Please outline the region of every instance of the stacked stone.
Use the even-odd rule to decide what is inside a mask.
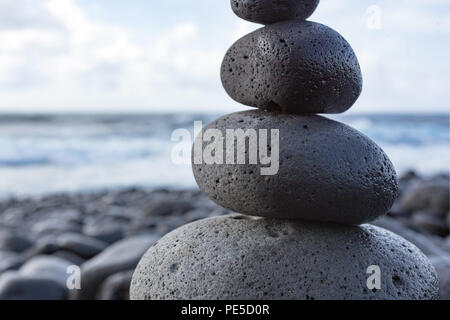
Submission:
[[[314,114],[344,112],[354,104],[362,91],[362,77],[358,61],[350,45],[335,31],[321,24],[305,21],[318,6],[319,0],[231,0],[234,12],[243,19],[267,25],[237,41],[227,52],[221,70],[222,82],[228,94],[238,102],[260,109],[227,115],[206,126],[203,132],[209,129],[219,130],[225,136],[228,129],[279,130],[279,169],[275,175],[261,175],[262,164],[219,164],[193,163],[193,171],[200,188],[216,203],[239,214],[206,219],[182,227],[168,234],[146,253],[134,274],[131,292],[132,299],[434,299],[438,294],[436,274],[429,261],[415,246],[398,236],[378,227],[360,224],[369,222],[384,214],[391,208],[398,192],[396,173],[392,164],[382,149],[361,133],[343,124]],[[205,148],[209,144],[199,135],[197,142]]]

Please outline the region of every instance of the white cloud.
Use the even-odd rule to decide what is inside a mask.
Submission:
[[[337,1],[323,0],[312,20],[329,25],[344,35],[357,53],[364,76],[364,91],[352,110],[357,112],[374,111],[404,112],[429,111],[435,110],[446,111],[450,110],[450,64],[447,59],[450,55],[450,43],[446,40],[450,34],[450,2],[443,0],[424,0],[392,1],[388,0],[366,1],[357,2],[348,0]],[[370,29],[367,25],[367,8],[375,4],[380,9],[381,29]]]
[[[199,40],[199,28],[195,22],[181,22],[157,37],[148,45],[139,45],[133,37],[134,35],[121,26],[107,25],[90,20],[74,0],[35,0],[31,3],[8,1],[3,0],[2,5],[15,8],[17,22],[14,27],[0,28],[0,77],[1,109],[14,112],[21,107],[30,108],[71,108],[84,107],[141,108],[154,106],[163,108],[186,105],[195,106],[206,89],[204,101],[210,96],[212,101],[217,101],[215,92],[224,95],[218,80],[213,86],[210,78],[217,79],[218,70],[225,48],[208,48],[208,42]],[[39,14],[50,18],[53,24],[32,23]],[[20,19],[20,9],[26,18]]]
[[[17,17],[15,27],[0,28],[0,78],[1,110],[14,112],[23,107],[72,109],[82,107],[142,108],[152,106],[168,107],[177,103],[181,105],[198,103],[199,91],[207,89],[211,77],[217,76],[219,65],[225,49],[208,48],[199,38],[199,28],[195,22],[181,22],[165,32],[148,45],[137,44],[133,34],[120,25],[109,25],[96,22],[88,18],[75,0],[34,0],[26,5],[24,1],[16,5],[14,0],[2,0],[2,5],[15,8]],[[33,23],[34,15],[46,15],[54,24]],[[23,14],[28,19],[19,19],[20,14],[19,9],[23,9]]]
[[[186,109],[218,110],[225,107],[235,110],[244,108],[227,97],[220,84],[219,69],[224,54],[233,41],[259,27],[234,17],[230,9],[226,21],[214,20],[214,32],[209,30],[200,18],[192,15],[175,23],[145,39],[135,30],[128,28],[127,23],[118,21],[111,23],[88,14],[77,0],[0,0],[0,110],[7,111],[50,109],[60,111],[92,108],[108,110],[163,110]],[[448,60],[450,45],[444,41],[450,33],[450,8],[447,0],[379,1],[322,0],[312,20],[327,24],[343,34],[354,48],[361,62],[365,83],[363,95],[353,110],[360,111],[396,110],[403,111],[431,108],[445,110],[450,100],[450,66]],[[366,27],[368,5],[377,5],[381,10],[381,30],[372,30]],[[204,0],[204,5],[219,10],[229,7],[229,3],[212,5],[209,0]],[[145,27],[153,27],[151,21]]]

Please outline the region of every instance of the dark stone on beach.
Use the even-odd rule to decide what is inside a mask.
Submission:
[[[241,18],[248,21],[263,24],[269,24],[277,22],[295,19],[300,20],[304,20],[311,16],[319,4],[319,0],[287,0],[282,1],[278,0],[231,0],[231,6],[236,15]]]
[[[85,259],[89,259],[95,256],[101,252],[108,247],[108,243],[84,235],[71,233],[60,235],[57,239],[57,243],[61,249],[66,250],[72,252]]]
[[[162,216],[177,215],[181,215],[190,210],[193,209],[192,201],[186,200],[182,200],[166,196],[161,199],[156,199],[146,208],[145,213],[146,216]]]
[[[19,269],[25,261],[24,257],[21,255],[15,252],[10,251],[0,250],[0,274],[6,271]]]
[[[1,212],[0,217],[0,225],[4,227],[16,229],[23,227],[23,219],[24,221],[26,215],[26,211],[22,208],[12,207],[7,207]]]
[[[399,181],[400,195],[402,195],[406,192],[407,192],[413,187],[423,182],[422,177],[421,177],[414,171],[408,171],[399,178]]]
[[[449,229],[450,231],[450,211],[447,215],[447,226]]]
[[[67,273],[67,267],[71,265],[69,261],[53,256],[45,256],[43,255],[34,257],[28,261],[17,271],[11,271],[3,273],[0,277],[0,300],[61,300],[67,298],[68,290],[66,285]]]
[[[184,218],[187,223],[193,222],[199,220],[207,218],[211,215],[211,212],[209,210],[199,208],[201,209],[195,209],[188,212],[184,215]]]
[[[2,276],[13,274],[13,279],[7,280],[5,285],[1,286],[0,294],[2,298],[38,298],[64,299],[67,291],[66,286],[61,286],[63,278],[70,276],[60,270],[54,280],[38,278],[39,272],[26,275],[20,273],[21,266],[35,256],[50,255],[61,258],[72,265],[81,265],[85,259],[61,247],[61,243],[57,241],[59,237],[64,237],[65,233],[53,232],[35,237],[29,230],[35,222],[57,218],[57,212],[63,212],[71,218],[61,217],[61,219],[74,223],[78,221],[76,210],[56,210],[52,205],[62,203],[71,208],[78,208],[83,215],[83,225],[92,226],[91,232],[108,229],[112,225],[120,230],[119,235],[123,236],[122,228],[127,230],[126,237],[142,234],[160,236],[181,224],[209,216],[226,214],[227,210],[219,207],[198,191],[171,191],[167,190],[130,192],[120,190],[108,193],[111,206],[99,202],[106,202],[104,195],[92,193],[62,197],[56,196],[56,200],[52,200],[53,196],[43,199],[6,200],[0,204],[0,236],[9,241],[0,240],[4,248],[0,250],[0,279],[7,279]],[[433,236],[430,232],[413,224],[414,216],[427,212],[434,218],[442,215],[442,213],[423,211],[408,212],[398,205],[398,214],[395,219],[383,218],[375,223],[400,235],[419,247],[433,260],[450,254],[450,236],[445,239]],[[102,280],[97,286],[95,297],[99,299],[126,298],[126,280],[120,286],[119,275],[125,275],[133,266],[117,273],[113,272]],[[405,185],[404,195],[416,189],[423,183],[427,185],[445,182],[448,177],[434,178],[422,178],[415,174],[401,179]],[[188,207],[181,204],[174,210],[170,209],[165,211],[164,215],[153,215],[149,208],[164,208],[159,205],[151,206],[154,202],[163,203],[179,200],[183,203],[190,203]],[[12,249],[19,250],[20,246],[14,247],[20,243],[9,240],[23,238],[35,242],[32,247],[19,254]],[[59,288],[60,294],[54,294],[47,288]],[[14,287],[25,290],[20,294],[13,290]],[[132,232],[127,229],[131,224],[135,228]],[[132,217],[132,221],[127,222],[128,217]],[[59,283],[54,284],[57,277]],[[194,208],[186,211],[189,206]],[[55,273],[50,271],[52,278]]]
[[[435,271],[428,259],[413,244],[386,230],[368,225],[359,227],[324,223],[246,217],[239,214],[202,220],[184,226],[165,236],[144,255],[133,276],[130,293],[133,300],[159,300],[163,299],[204,300],[319,299],[343,300],[341,299],[436,299],[438,295],[438,282]],[[381,290],[370,291],[367,287],[367,267],[377,265],[382,269]]]
[[[42,254],[52,254],[58,251],[63,250],[71,252],[83,258],[88,259],[102,252],[108,245],[108,243],[102,241],[85,235],[71,232],[57,235],[49,235],[39,238],[31,249],[26,252],[27,257],[31,257]]]
[[[413,214],[410,222],[413,228],[425,233],[429,233],[438,236],[445,237],[449,235],[449,228],[444,218],[439,215],[439,214],[427,211],[420,211]]]
[[[69,251],[63,250],[58,250],[52,254],[53,256],[61,258],[69,262],[73,265],[80,266],[86,261],[86,259],[81,257],[74,253]]]
[[[152,217],[142,216],[135,219],[129,224],[127,225],[125,233],[125,237],[133,236],[139,234],[144,233],[148,233],[152,232],[156,233],[156,229],[158,228],[160,220],[158,217]]]
[[[57,282],[65,288],[68,276],[67,272],[67,268],[72,265],[72,263],[59,257],[46,255],[43,255],[34,257],[28,261],[19,269],[19,273],[24,276],[37,277],[45,279],[49,279]]]
[[[430,259],[437,272],[439,280],[439,286],[440,290],[439,291],[441,300],[450,300],[450,255],[447,256],[437,257]]]
[[[57,251],[61,249],[57,242],[57,235],[53,234],[48,234],[50,235],[45,235],[38,238],[32,247],[27,250],[24,254],[27,258],[28,259],[29,259],[35,256],[42,255],[50,255]]]
[[[0,300],[64,300],[67,296],[67,289],[56,281],[33,276],[22,275],[16,272],[10,272],[2,275],[0,278]]]
[[[397,187],[396,174],[392,164],[382,149],[361,133],[341,123],[318,116],[299,116],[256,110],[227,115],[206,126],[203,131],[213,128],[220,130],[225,138],[227,129],[268,129],[268,137],[272,128],[279,129],[280,140],[279,163],[279,171],[274,175],[262,175],[261,170],[265,165],[243,164],[193,164],[193,172],[200,189],[219,205],[236,212],[252,216],[327,221],[349,224],[358,224],[371,221],[384,214],[390,209],[397,195]],[[209,142],[204,142],[204,148]]]
[[[224,59],[221,70],[221,76],[223,85],[228,94],[237,102],[250,106],[273,111],[301,114],[332,113],[341,113],[349,109],[356,101],[362,91],[362,77],[358,60],[351,47],[344,38],[335,31],[326,26],[314,22],[288,21],[270,25],[257,30],[237,41],[229,50]]]
[[[27,236],[21,232],[14,229],[11,230],[5,229],[0,230],[0,250],[8,250],[20,253],[26,250],[32,246],[32,240]]]
[[[410,216],[410,212],[409,214],[403,207],[398,204],[398,202],[397,200],[389,211],[387,215],[396,218],[404,218]],[[399,190],[400,195],[401,193],[403,191]],[[402,189],[400,187],[399,185],[399,189]]]
[[[127,223],[131,221],[133,217],[129,215],[127,211],[128,211],[128,208],[125,209],[121,207],[113,206],[106,209],[105,216],[116,221],[119,221],[123,223]]]
[[[381,218],[372,223],[379,227],[389,230],[394,233],[402,237],[411,242],[415,245],[421,250],[429,257],[436,256],[444,256],[450,253],[445,247],[445,245],[440,238],[435,238],[430,236],[426,236],[408,228],[405,223],[402,223],[401,221],[386,217]]]
[[[126,236],[132,236],[142,234],[151,234],[156,235],[160,237],[186,223],[185,217],[183,216],[173,215],[175,216],[147,217],[142,217],[134,221],[128,226]]]
[[[32,232],[37,235],[60,234],[68,232],[72,232],[77,233],[81,232],[81,227],[79,224],[72,222],[55,218],[51,219],[48,219],[40,221],[36,223],[32,226]]]
[[[407,184],[412,182],[413,181],[421,180],[421,177],[414,171],[410,170],[405,173],[399,178],[399,183]]]
[[[97,298],[100,300],[129,300],[129,293],[131,281],[134,270],[130,270],[128,271],[121,272],[110,276],[104,281],[101,287]]]
[[[73,225],[78,227],[82,224],[83,220],[83,216],[80,210],[72,208],[65,208],[53,207],[51,208],[42,209],[43,211],[41,214],[40,220],[44,221],[48,220],[49,221],[55,221],[60,223],[63,225],[68,225],[70,228]]]
[[[436,180],[434,181],[429,181],[418,184],[403,195],[399,200],[400,204],[406,211],[410,212],[425,211],[434,212],[444,217],[449,210],[450,198],[450,189],[448,180]]]
[[[81,267],[81,290],[74,291],[72,298],[82,300],[88,300],[95,299],[101,285],[105,279],[112,275],[122,271],[126,271],[135,268],[139,260],[148,248],[158,240],[158,237],[150,235],[141,235],[131,238],[125,239],[109,247],[100,254],[84,263]]]
[[[112,244],[121,240],[124,238],[124,225],[120,223],[114,222],[109,222],[101,223],[101,222],[93,225],[89,225],[85,226],[83,230],[84,234],[110,244]]]

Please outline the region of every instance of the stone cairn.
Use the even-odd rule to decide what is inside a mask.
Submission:
[[[435,299],[438,295],[436,273],[427,258],[413,245],[397,235],[366,223],[378,218],[390,209],[398,193],[397,178],[392,164],[381,148],[361,133],[343,124],[314,114],[345,112],[354,104],[362,91],[362,77],[358,61],[351,47],[341,35],[324,25],[306,20],[317,7],[319,0],[231,0],[233,10],[241,18],[266,25],[236,42],[226,54],[221,71],[222,82],[228,94],[238,102],[260,109],[227,115],[206,126],[195,142],[206,150],[212,143],[206,138],[209,128],[225,136],[228,130],[253,129],[257,132],[266,131],[271,140],[272,161],[279,161],[275,175],[262,174],[264,165],[250,162],[251,152],[246,148],[247,164],[197,162],[194,148],[193,171],[200,188],[216,203],[239,214],[210,218],[186,225],[166,235],[144,255],[134,274],[131,287],[131,299]],[[235,156],[239,150],[233,139]],[[268,134],[278,129],[278,136]],[[221,157],[217,150],[211,155]]]

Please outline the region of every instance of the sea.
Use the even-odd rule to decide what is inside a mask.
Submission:
[[[175,146],[180,146],[181,141],[172,140],[175,129],[186,129],[193,135],[194,121],[201,121],[205,124],[220,116],[219,114],[173,113],[175,114],[60,114],[0,115],[0,198],[37,196],[58,193],[86,192],[131,187],[154,188],[196,188],[190,164],[173,161],[173,151]],[[330,117],[347,124],[364,133],[383,148],[394,164],[399,174],[404,174],[411,169],[425,176],[450,172],[450,137],[449,114],[417,115],[400,115],[384,114],[360,115],[334,115]],[[192,141],[185,139],[183,143],[188,150]]]

